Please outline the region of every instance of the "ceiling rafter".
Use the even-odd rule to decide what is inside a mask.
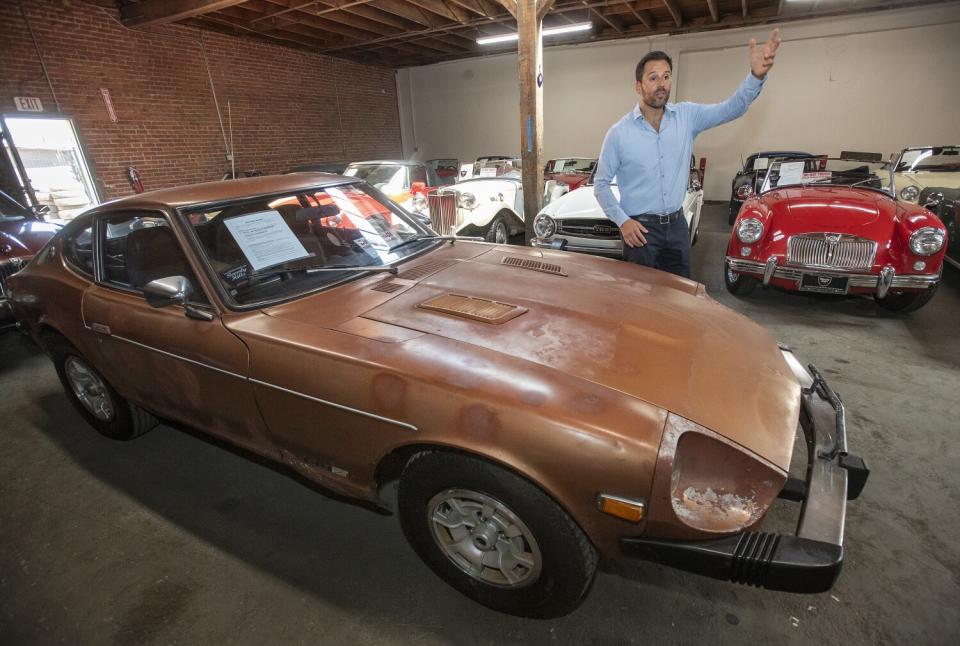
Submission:
[[[120,8],[121,21],[127,26],[147,26],[168,23],[204,15],[243,3],[246,0],[143,0],[145,1],[125,5]]]

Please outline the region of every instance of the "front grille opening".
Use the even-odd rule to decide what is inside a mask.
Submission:
[[[503,257],[500,264],[519,268],[562,276],[567,276],[561,266],[554,264],[523,257],[512,256],[510,257]]]
[[[504,323],[525,313],[528,309],[521,306],[475,297],[458,294],[449,293],[432,298],[417,305],[417,307],[431,311],[453,315],[468,319],[496,325]]]

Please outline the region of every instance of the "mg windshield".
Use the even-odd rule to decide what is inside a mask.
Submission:
[[[804,159],[775,159],[770,162],[761,192],[792,186],[824,185],[867,188],[889,193],[890,178],[887,168],[881,163],[867,162],[819,157]]]
[[[343,174],[350,177],[357,177],[378,189],[391,194],[401,192],[406,189],[406,166],[394,164],[360,164],[358,165],[350,165]]]
[[[960,172],[960,146],[945,146],[943,147],[931,147],[919,149],[909,149],[903,152],[897,164],[896,172]]]
[[[425,248],[431,234],[386,200],[380,199],[361,184],[348,184],[206,208],[186,210],[184,214],[195,232],[203,256],[227,294],[240,306],[308,293],[364,271],[382,270]]]
[[[569,158],[565,159],[557,159],[549,161],[545,172],[550,173],[588,173],[592,171],[596,163],[596,160],[579,158]]]

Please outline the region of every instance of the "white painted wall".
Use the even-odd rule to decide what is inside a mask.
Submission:
[[[705,199],[728,200],[729,184],[742,156],[759,149],[793,148],[837,155],[841,149],[889,153],[908,145],[960,142],[960,2],[837,18],[782,23],[783,46],[761,96],[742,119],[704,133],[696,140],[695,153],[708,158]],[[675,80],[672,101],[716,102],[729,95],[748,72],[745,46],[751,36],[763,41],[773,26],[550,48],[544,49],[544,157],[597,155],[606,129],[637,102],[633,87],[634,68],[641,55],[652,49],[665,49],[674,59]],[[485,154],[519,154],[520,133],[516,54],[508,54],[400,70],[397,79],[404,154],[410,158],[455,157],[468,161]]]

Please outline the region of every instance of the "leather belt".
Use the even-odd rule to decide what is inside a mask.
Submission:
[[[669,224],[678,219],[682,216],[682,209],[679,209],[671,213],[665,214],[642,214],[629,216],[630,218],[639,222],[646,224]]]

